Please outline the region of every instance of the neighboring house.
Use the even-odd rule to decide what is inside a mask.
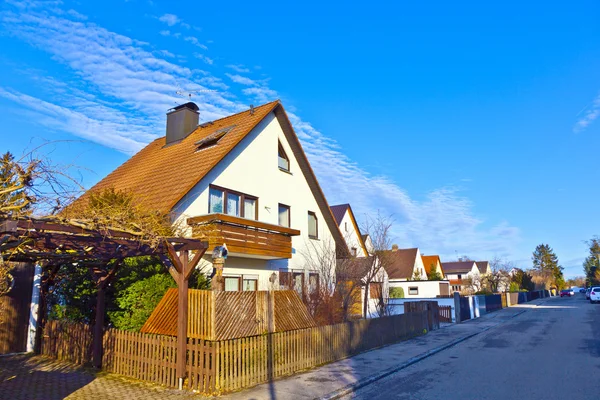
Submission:
[[[345,242],[317,180],[281,103],[276,101],[200,125],[198,108],[193,102],[174,107],[167,115],[166,135],[153,141],[98,183],[88,192],[111,188],[133,192],[136,200],[147,208],[171,214],[174,226],[182,229],[186,236],[209,241],[209,248],[204,257],[205,272],[210,273],[213,268],[211,255],[215,246],[226,245],[229,252],[223,268],[225,291],[283,289],[294,289],[303,294],[319,286],[319,272],[308,270],[304,255],[327,242],[334,243],[340,253],[348,253]]]
[[[437,272],[439,276],[443,279],[445,275],[439,255],[429,255],[431,256],[422,255],[422,259],[425,270],[429,279],[431,279],[431,274]]]
[[[482,275],[486,275],[490,273],[491,273],[491,271],[490,266],[488,261],[476,261],[476,264],[480,274]]]
[[[373,250],[372,243],[368,235],[363,235],[360,231],[351,207],[348,203],[330,207],[333,215],[345,240],[351,256],[356,257],[358,262],[363,262],[369,265],[373,263],[373,258],[369,257]],[[388,277],[384,268],[380,268],[368,288],[363,285],[360,298],[360,308],[356,304],[353,309],[361,309],[360,313],[363,314],[363,307],[365,296],[372,300],[368,302],[367,316],[376,314],[376,302],[382,299],[387,299],[389,291],[388,284]]]
[[[427,276],[421,255],[418,248],[404,249],[399,249],[397,245],[393,245],[391,250],[385,252],[385,256],[387,259],[387,267],[386,267],[390,283],[395,282],[406,281],[413,280],[416,276],[421,280],[427,280]]]
[[[332,213],[345,240],[351,256],[358,257],[366,257],[369,253],[366,245],[363,240],[363,236],[369,236],[367,235],[362,235],[360,231],[353,213],[350,204],[343,204],[339,205],[335,205],[330,207]]]
[[[392,250],[386,252],[387,270],[390,288],[402,288],[405,298],[435,298],[440,295],[447,296],[450,294],[449,289],[449,283],[446,281],[429,281],[424,262],[424,258],[422,257],[418,248],[404,249],[398,249],[398,245],[393,245]]]
[[[444,262],[443,266],[445,274],[445,278],[450,281],[452,293],[456,291],[461,292],[468,288],[465,282],[466,279],[473,279],[480,275],[480,272],[475,261],[460,261],[456,262]]]

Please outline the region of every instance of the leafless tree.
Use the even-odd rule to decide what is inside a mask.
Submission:
[[[17,158],[8,152],[1,156],[0,161],[0,216],[9,217],[18,217],[34,215],[53,215],[83,192],[83,188],[79,180],[72,177],[76,166],[59,164],[52,161],[44,151],[52,143],[48,143],[32,150]]]
[[[379,212],[374,216],[367,216],[361,230],[363,234],[369,235],[372,243],[372,254],[367,259],[366,265],[364,267],[364,274],[361,281],[365,289],[365,295],[363,301],[363,315],[367,316],[369,300],[369,290],[372,282],[376,282],[378,278],[381,279],[382,272],[390,265],[391,261],[389,248],[391,248],[391,232],[392,222],[390,217],[382,216]]]
[[[514,267],[513,263],[496,256],[489,262],[490,266],[490,272],[482,277],[484,284],[491,292],[496,293],[501,289],[505,291],[510,286],[510,270]]]
[[[318,284],[314,287],[309,286],[305,301],[310,312],[320,325],[325,325],[348,320],[352,313],[352,307],[357,297],[360,298],[360,279],[356,279],[362,274],[361,266],[354,257],[338,257],[339,253],[334,240],[323,240],[321,241],[308,241],[306,250],[301,253],[304,259],[305,270],[318,274]]]

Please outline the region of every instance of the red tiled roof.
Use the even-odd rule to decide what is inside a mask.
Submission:
[[[198,126],[193,132],[179,142],[165,146],[166,136],[153,141],[90,189],[89,192],[112,188],[122,191],[129,191],[135,194],[136,201],[149,208],[168,214],[177,203],[187,193],[239,143],[257,124],[280,104],[278,100],[255,108],[253,113],[246,111]],[[198,152],[196,142],[209,136],[224,128],[233,127],[216,145]]]
[[[438,255],[433,255],[427,256],[423,255],[422,258],[425,270],[428,276],[428,278],[431,272],[431,266],[436,264],[439,263],[441,269],[441,263],[440,259]],[[443,268],[442,270],[442,276],[443,274]]]

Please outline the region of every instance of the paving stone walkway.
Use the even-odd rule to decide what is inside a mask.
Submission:
[[[18,355],[0,356],[0,400],[57,400],[61,399],[78,400],[133,400],[142,399],[146,400],[163,399],[171,400],[198,399],[207,398],[190,392],[169,389],[132,380],[111,374],[99,373],[65,363],[39,356]]]

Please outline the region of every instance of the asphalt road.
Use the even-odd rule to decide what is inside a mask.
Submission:
[[[361,389],[343,399],[495,399],[573,399],[600,398],[600,304],[590,304],[582,294],[577,293],[575,297],[553,299],[514,318],[503,324]]]

